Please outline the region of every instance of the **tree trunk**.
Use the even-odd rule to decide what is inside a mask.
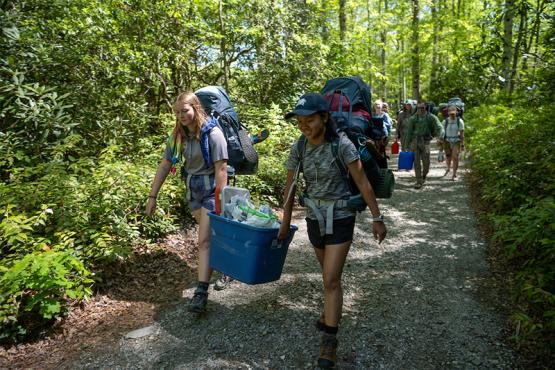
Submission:
[[[489,35],[489,31],[487,30],[487,26],[486,22],[482,22],[480,29],[481,29],[481,44],[485,46],[486,40],[486,39]],[[487,14],[489,4],[488,0],[483,0],[482,5],[482,14]]]
[[[511,63],[513,56],[513,32],[514,14],[515,0],[505,0],[505,6],[503,20],[504,33],[503,36],[503,55],[502,60],[503,68],[502,75],[505,80],[505,88],[508,93],[511,89],[511,79],[510,73]]]
[[[545,11],[546,0],[542,0],[537,2],[537,7],[534,11],[535,15],[536,15],[529,34],[529,40],[525,44],[525,48],[524,52],[526,56],[523,60],[522,69],[527,71],[528,66],[528,62],[531,56],[530,54],[532,49],[532,45],[534,45],[534,40],[538,41],[540,32],[541,18]],[[536,59],[538,55],[534,55],[534,59]]]
[[[520,16],[518,32],[517,40],[514,49],[512,64],[512,68],[510,73],[509,96],[511,96],[514,90],[516,84],[517,74],[517,69],[519,58],[519,52],[521,48],[522,43],[524,39],[527,22],[527,8],[525,4],[521,4],[521,6],[519,10]]]
[[[372,66],[372,42],[368,41],[366,44],[367,48],[368,46],[367,67],[368,73],[367,82],[372,89],[372,90],[375,94],[375,91],[373,91],[372,82],[373,81],[372,76],[371,70]],[[372,30],[373,30],[371,18],[371,7],[370,0],[367,0],[367,8],[366,6],[367,12],[367,34],[368,36],[372,35]]]
[[[416,99],[420,99],[420,80],[419,47],[419,0],[412,0],[412,9],[413,13],[412,20],[412,35],[411,39],[412,45],[411,55],[412,75],[412,96]]]
[[[320,4],[320,22],[322,29],[322,41],[326,46],[329,42],[329,32],[327,18],[327,9],[328,1],[326,0],[322,0]]]
[[[387,86],[385,78],[387,73],[386,55],[387,41],[387,29],[383,26],[384,27],[380,35],[382,47],[380,54],[381,71],[382,75],[381,83],[381,87],[380,91],[384,100],[387,100]],[[383,14],[380,6],[379,9],[380,15],[388,16],[386,15],[388,8],[388,0],[384,0]],[[380,19],[383,17],[379,17]]]
[[[407,99],[406,75],[405,72],[405,41],[403,37],[404,36],[400,36],[400,40],[399,41],[401,54],[400,52],[401,57],[400,66],[400,74],[399,72],[401,89],[400,94],[400,101],[403,102]]]
[[[223,73],[223,85],[227,91],[228,90],[229,82],[228,84],[229,72],[229,67],[227,59],[227,49],[225,32],[224,25],[223,2],[222,0],[219,0],[219,21],[221,37],[220,44],[220,50],[222,65],[221,65]]]
[[[340,35],[340,39],[342,43],[342,47],[345,40],[346,30],[346,0],[339,0],[339,17]]]
[[[441,17],[438,17],[439,9],[439,0],[433,0],[432,4],[431,11],[433,26],[432,64],[431,67],[430,92],[432,95],[436,93],[438,86],[438,81],[439,73],[438,75],[439,59],[439,41],[440,33]]]

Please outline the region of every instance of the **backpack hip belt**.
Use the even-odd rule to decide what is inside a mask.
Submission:
[[[340,207],[347,207],[347,199],[328,200],[324,199],[309,198],[305,195],[303,199],[306,206],[312,210],[316,217],[318,222],[320,234],[321,236],[333,234],[333,220],[334,210],[335,206]],[[318,207],[319,206],[326,206],[326,216],[325,221],[323,216]]]

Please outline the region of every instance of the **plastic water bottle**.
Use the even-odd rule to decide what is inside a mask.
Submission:
[[[262,213],[266,214],[270,216],[272,215],[272,211],[269,205],[262,205],[259,207],[259,211]]]
[[[360,157],[362,162],[366,162],[369,161],[372,157],[371,153],[368,150],[366,146],[361,146],[359,147],[359,151]]]

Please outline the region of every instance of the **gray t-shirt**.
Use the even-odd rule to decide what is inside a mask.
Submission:
[[[310,198],[330,200],[344,199],[348,198],[350,194],[348,185],[338,166],[334,162],[335,160],[332,151],[332,144],[328,142],[315,146],[306,141],[304,154],[302,157],[303,167],[302,169],[304,178],[307,184],[307,193]],[[360,158],[358,151],[346,135],[341,133],[338,149],[338,156],[346,166]],[[293,144],[286,166],[288,170],[295,171],[299,162],[298,141]],[[334,219],[338,219],[353,216],[355,212],[350,211],[344,207],[335,207],[334,212]],[[311,219],[317,219],[312,211],[307,207],[307,217]],[[326,213],[326,206],[321,206],[320,211],[324,216]]]
[[[184,166],[188,174],[193,175],[210,175],[215,173],[213,165],[208,168],[205,168],[205,164],[201,149],[199,140],[194,137],[186,137],[185,139],[183,152]],[[212,161],[228,160],[227,143],[223,134],[220,128],[216,126],[209,132],[209,145]],[[171,161],[171,149],[168,142],[165,149],[164,158]]]

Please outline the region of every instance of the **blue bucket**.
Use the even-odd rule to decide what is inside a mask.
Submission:
[[[398,169],[401,170],[412,170],[414,161],[414,157],[415,153],[413,152],[401,152],[399,153],[398,162]]]
[[[209,263],[210,267],[247,284],[259,284],[279,280],[281,275],[288,247],[297,229],[296,225],[291,225],[288,237],[280,242],[276,239],[279,229],[273,228],[261,228],[252,226],[219,216],[211,212],[209,213],[211,233],[211,241]]]

